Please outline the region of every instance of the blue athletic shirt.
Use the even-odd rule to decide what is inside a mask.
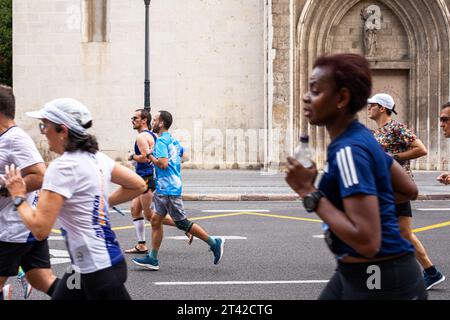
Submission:
[[[154,174],[154,167],[153,163],[138,163],[137,161],[136,166],[136,172],[139,176],[144,177],[146,177]],[[157,140],[157,138],[156,134],[149,130],[145,130],[141,132],[146,132],[150,134],[154,138],[155,144]],[[137,142],[136,141],[134,146],[135,154],[137,155],[141,155]]]
[[[182,148],[178,140],[177,140],[168,132],[164,132],[158,139],[155,144],[154,153],[153,151],[154,157],[158,159],[163,158],[168,158],[168,166],[166,169],[162,169],[155,165],[156,175],[156,193],[161,195],[176,196],[181,196],[182,192],[181,165],[181,150]]]
[[[395,212],[396,208],[391,179],[390,168],[394,160],[384,152],[369,129],[357,121],[353,121],[345,132],[331,143],[328,148],[328,162],[325,168],[324,173],[319,185],[319,189],[324,192],[328,200],[339,210],[344,211],[343,199],[360,194],[376,196],[379,201],[382,232],[382,242],[380,250],[376,257],[383,257],[410,252],[414,252],[413,246],[401,237]],[[330,230],[325,223],[323,227],[327,244],[338,259],[346,256],[363,257],[341,240]]]

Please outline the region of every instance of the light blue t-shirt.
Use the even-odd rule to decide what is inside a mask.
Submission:
[[[161,195],[176,196],[181,196],[182,192],[182,182],[180,170],[181,170],[181,158],[180,156],[182,148],[178,140],[177,140],[168,132],[164,132],[158,139],[155,144],[154,151],[153,153],[155,158],[159,159],[164,158],[168,158],[168,166],[166,169],[162,169],[155,165],[156,175],[156,193]]]

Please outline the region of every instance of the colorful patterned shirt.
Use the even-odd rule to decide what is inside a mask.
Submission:
[[[417,140],[417,136],[405,125],[395,120],[392,120],[386,124],[382,127],[378,129],[373,132],[375,137],[379,144],[383,147],[384,151],[392,155],[404,152],[411,148],[411,144]],[[401,161],[400,163],[407,173],[412,176],[412,172],[410,166],[410,159],[405,161]]]

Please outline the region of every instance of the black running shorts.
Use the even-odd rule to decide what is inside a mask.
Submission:
[[[20,265],[25,273],[33,269],[51,269],[49,249],[47,240],[40,241],[25,243],[18,243],[0,242],[0,277],[9,277],[17,275],[19,267]]]
[[[147,186],[147,188],[144,194],[148,193],[150,191],[154,192],[156,190],[156,186],[153,174],[148,176],[142,176]]]
[[[412,213],[411,202],[409,201],[404,203],[398,204],[396,206],[396,213],[397,217],[403,216],[404,217],[412,217]]]

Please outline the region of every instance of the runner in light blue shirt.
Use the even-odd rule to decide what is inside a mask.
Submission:
[[[168,131],[172,124],[172,115],[166,111],[160,111],[153,117],[152,124],[152,130],[159,135],[152,155],[149,155],[149,159],[154,163],[156,172],[156,190],[153,200],[153,208],[156,214],[153,215],[151,220],[152,230],[152,250],[146,257],[131,259],[135,264],[153,270],[159,270],[158,252],[163,238],[163,221],[166,215],[170,215],[179,229],[185,232],[188,232],[207,243],[214,255],[214,264],[218,264],[222,260],[225,239],[212,237],[199,225],[192,222],[187,219],[182,199],[182,181],[180,172],[181,164],[181,156],[183,152],[180,144]]]

